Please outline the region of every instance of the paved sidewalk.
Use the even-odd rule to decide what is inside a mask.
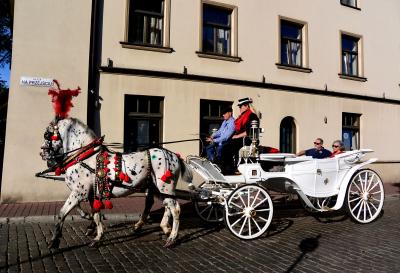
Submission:
[[[64,201],[60,201],[58,202],[39,202],[0,204],[0,223],[19,222],[53,222],[57,220],[57,215],[59,211],[64,203]],[[143,194],[135,196],[112,199],[113,209],[109,210],[103,210],[106,219],[113,220],[137,220],[144,209],[144,204],[145,198]],[[386,196],[400,196],[400,183],[385,183],[384,186]],[[155,199],[154,205],[152,209],[153,212],[163,213],[163,206],[159,200]],[[69,215],[66,220],[82,220],[75,208]],[[194,213],[189,203],[183,207],[182,213]],[[90,211],[88,203],[84,202],[81,207],[87,211]],[[181,205],[189,202],[188,201],[180,200]]]

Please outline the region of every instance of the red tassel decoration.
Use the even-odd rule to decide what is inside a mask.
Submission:
[[[163,175],[160,179],[164,182],[166,182],[168,180],[166,176],[167,175]]]
[[[101,200],[95,199],[93,204],[93,208],[95,211],[99,211],[104,208],[104,204],[100,201]]]
[[[104,162],[105,165],[107,165],[111,162],[107,159],[105,159]]]
[[[51,88],[48,93],[51,97],[54,110],[56,115],[61,118],[65,118],[68,117],[68,114],[70,110],[73,105],[71,101],[72,101],[72,97],[77,97],[80,92],[80,87],[76,87],[78,88],[74,90],[66,89],[64,90],[60,88],[60,85],[56,79],[52,81],[56,84],[56,88]]]
[[[62,169],[59,167],[57,167],[55,171],[55,175],[58,176],[60,176],[62,173]]]
[[[119,179],[124,181],[125,177],[125,175],[122,171],[119,175]]]
[[[52,135],[51,138],[51,140],[56,141],[58,140],[58,135]]]
[[[106,200],[105,203],[105,208],[108,209],[112,209],[113,207],[113,205],[111,201],[110,200]]]
[[[123,180],[125,182],[129,182],[130,180],[129,176],[125,174],[125,176]]]
[[[105,173],[107,173],[111,170],[110,169],[106,167],[103,169]]]
[[[165,174],[166,178],[168,179],[172,177],[172,174],[170,170],[167,170]]]

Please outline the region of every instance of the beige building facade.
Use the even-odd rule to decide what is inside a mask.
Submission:
[[[265,129],[260,144],[278,148],[285,152],[295,152],[312,147],[315,137],[323,138],[328,149],[335,139],[343,139],[348,149],[369,148],[376,151],[370,156],[379,158],[379,163],[372,166],[378,170],[385,182],[398,182],[400,178],[400,156],[396,141],[400,136],[400,48],[400,36],[396,34],[400,26],[400,2],[396,0],[377,1],[369,0],[339,1],[303,0],[257,1],[231,0],[212,1],[200,0],[161,0],[153,2],[134,0],[68,0],[14,0],[14,39],[5,153],[1,191],[1,200],[18,202],[63,200],[68,192],[64,184],[34,177],[34,173],[47,168],[39,156],[44,130],[54,116],[46,87],[21,85],[21,77],[39,77],[59,80],[64,88],[82,87],[82,94],[75,99],[71,115],[89,124],[99,134],[106,136],[106,141],[123,143],[123,151],[133,151],[155,143],[192,139],[204,136],[221,121],[220,112],[224,106],[234,103],[234,115],[238,116],[237,99],[251,97],[257,110],[261,115],[260,125]],[[182,155],[199,154],[199,142],[178,142],[163,146]]]

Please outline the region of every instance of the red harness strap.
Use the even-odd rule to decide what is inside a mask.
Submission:
[[[104,138],[100,138],[95,140],[89,144],[81,148],[81,151],[71,159],[68,159],[72,161],[70,161],[64,165],[56,168],[55,173],[58,176],[64,173],[70,167],[78,163],[79,162],[84,160],[95,154],[97,151],[94,149],[98,146],[102,144]]]

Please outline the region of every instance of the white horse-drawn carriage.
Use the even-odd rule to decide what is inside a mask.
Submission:
[[[49,168],[35,175],[39,177],[48,177],[48,173],[54,173],[58,177],[64,179],[71,193],[58,214],[59,218],[48,247],[58,247],[64,220],[73,208],[77,208],[82,217],[92,220],[88,233],[96,230],[96,236],[93,241],[94,246],[101,240],[104,230],[101,214],[102,209],[112,209],[111,199],[126,196],[134,192],[147,190],[144,213],[133,228],[138,231],[145,223],[153,204],[153,197],[158,195],[163,201],[165,211],[160,226],[168,237],[165,246],[169,247],[175,244],[178,233],[180,208],[177,198],[188,197],[194,201],[199,216],[208,221],[220,221],[224,218],[229,230],[238,237],[244,239],[255,239],[266,231],[272,220],[274,208],[273,203],[268,191],[272,190],[285,193],[297,194],[307,207],[316,211],[338,210],[344,206],[352,219],[360,223],[369,223],[378,217],[382,209],[384,198],[384,191],[381,179],[375,172],[363,167],[377,160],[373,158],[361,163],[361,158],[373,150],[360,150],[348,152],[326,159],[313,159],[305,156],[297,157],[292,154],[259,154],[257,145],[259,130],[257,124],[252,124],[251,136],[252,140],[251,146],[242,148],[239,169],[241,175],[223,176],[217,166],[203,158],[195,156],[188,156],[185,161],[177,154],[163,148],[152,148],[142,152],[122,154],[112,150],[85,124],[75,118],[68,118],[72,97],[77,96],[80,89],[70,90],[62,90],[56,80],[56,88],[49,90],[56,115],[44,132],[44,141],[41,147],[41,158],[46,161]],[[81,209],[80,204],[88,200],[92,209],[89,213]]]
[[[374,158],[362,161],[363,156],[374,151],[368,149],[364,149],[345,152],[332,158],[320,159],[314,159],[308,156],[297,157],[293,154],[282,153],[266,154],[253,153],[257,150],[251,147],[243,150],[252,152],[244,155],[242,162],[238,167],[241,175],[226,176],[222,175],[217,166],[202,158],[193,156],[187,158],[188,165],[200,176],[199,183],[191,187],[195,201],[196,211],[202,219],[211,222],[225,221],[226,225],[233,234],[242,239],[253,239],[262,235],[268,228],[272,220],[274,209],[273,204],[269,191],[298,195],[305,207],[315,212],[324,212],[342,209],[344,207],[352,220],[362,224],[371,222],[377,218],[381,212],[384,200],[384,190],[382,181],[375,171],[364,167],[378,159]]]

